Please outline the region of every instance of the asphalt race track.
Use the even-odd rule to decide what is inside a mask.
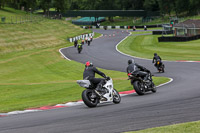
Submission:
[[[106,103],[100,104],[95,108],[89,108],[84,105],[55,109],[44,111],[15,115],[11,115],[6,117],[0,117],[0,133],[67,133],[65,132],[74,133],[115,133],[127,131],[138,130],[154,127],[186,122],[200,120],[200,84],[199,79],[200,75],[199,71],[200,67],[200,63],[194,62],[172,62],[164,61],[166,68],[166,72],[162,74],[157,72],[150,60],[138,59],[134,58],[136,62],[150,69],[155,76],[164,76],[173,78],[173,82],[164,86],[158,88],[157,93],[149,93],[143,96],[138,96],[137,94],[133,94],[122,97],[122,100],[120,104]],[[115,48],[117,44],[129,34],[124,29],[124,32],[117,30],[95,30],[95,31],[106,35],[92,41],[91,46],[84,45],[82,53],[78,55],[77,49],[73,47],[61,49],[61,52],[67,57],[72,60],[84,63],[89,60],[92,61],[95,66],[102,68],[121,71],[125,72],[127,65],[127,61],[132,58],[118,52]]]

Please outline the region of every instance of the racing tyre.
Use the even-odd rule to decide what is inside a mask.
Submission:
[[[113,103],[117,104],[120,103],[121,99],[121,97],[116,89],[113,89]]]
[[[154,83],[152,81],[152,90],[150,90],[154,93],[156,93],[157,89]]]
[[[164,72],[164,70],[165,66],[163,64],[162,69],[163,74]]]
[[[78,50],[79,55],[81,52],[81,50]]]
[[[145,91],[141,84],[141,82],[139,82],[138,80],[134,82],[133,85],[133,86],[135,90],[138,95],[144,95],[145,93]]]
[[[92,90],[87,89],[83,91],[82,94],[82,99],[85,104],[89,107],[92,108],[92,107],[96,107],[99,102],[99,99],[97,98],[91,98],[93,92],[92,91]]]

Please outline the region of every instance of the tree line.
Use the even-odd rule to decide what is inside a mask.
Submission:
[[[25,11],[33,11],[37,9],[43,9],[44,13],[49,12],[50,7],[51,8],[55,8],[57,12],[63,13],[68,10],[138,10],[157,11],[161,11],[159,12],[163,15],[169,14],[167,15],[176,14],[176,16],[178,16],[182,14],[189,15],[195,15],[200,14],[200,0],[0,0],[0,9],[4,8],[6,6],[11,7],[17,9],[22,9],[22,6],[23,7]]]

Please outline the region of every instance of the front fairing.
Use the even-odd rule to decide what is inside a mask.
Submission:
[[[113,89],[113,82],[111,78],[110,80],[106,81],[106,83],[103,87],[107,90],[106,94],[102,95],[107,98],[107,101],[113,101],[113,93],[112,95]]]

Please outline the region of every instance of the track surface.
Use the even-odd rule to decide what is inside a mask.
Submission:
[[[73,133],[87,133],[91,132],[104,133],[112,133],[143,129],[178,123],[200,120],[200,85],[199,81],[200,73],[199,74],[200,63],[174,62],[163,61],[166,67],[166,72],[163,74],[157,73],[150,60],[135,59],[136,62],[148,68],[153,72],[155,76],[164,76],[174,78],[173,82],[158,89],[157,93],[150,93],[143,96],[138,96],[137,93],[122,97],[121,103],[116,105],[112,103],[99,104],[97,108],[88,108],[84,105],[77,106],[66,108],[55,109],[46,111],[9,116],[0,118],[0,133],[62,133],[66,132]],[[115,33],[114,37],[104,36],[93,41],[90,46],[84,45],[82,53],[78,55],[76,49],[72,47],[61,50],[63,54],[67,56],[70,59],[84,63],[84,62],[89,60],[92,61],[95,66],[102,68],[121,71],[125,72],[127,65],[127,60],[131,58],[121,54],[115,50],[115,45],[129,34],[126,32],[122,32],[119,30],[94,30],[97,32],[109,35]]]

